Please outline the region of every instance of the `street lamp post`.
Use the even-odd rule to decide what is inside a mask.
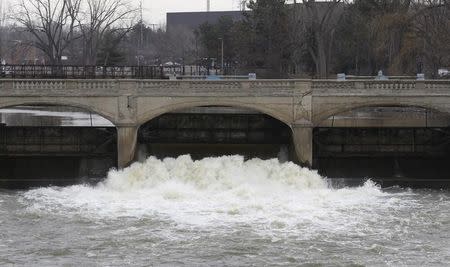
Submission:
[[[222,75],[224,75],[224,40],[223,38],[219,38],[217,39],[221,40],[221,67]]]
[[[141,66],[141,62],[143,62],[144,58],[144,56],[142,55],[139,55],[135,56],[135,57],[137,61],[137,66],[140,67]]]

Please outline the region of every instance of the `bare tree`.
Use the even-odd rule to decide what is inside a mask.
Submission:
[[[97,54],[102,41],[106,34],[113,34],[123,37],[133,28],[133,20],[136,16],[137,9],[132,7],[128,0],[86,0],[85,10],[79,18],[78,22],[84,41],[84,63],[88,65],[94,65],[97,60]]]
[[[16,22],[34,37],[34,40],[28,43],[28,45],[38,48],[47,56],[51,64],[58,65],[62,64],[62,59],[63,53],[70,43],[80,36],[75,35],[77,24],[77,19],[80,10],[81,0],[21,0],[17,5],[17,14],[13,18]]]
[[[335,38],[335,30],[343,12],[339,8],[340,4],[344,2],[344,0],[334,0],[322,2],[318,2],[314,0],[303,0],[302,15],[298,21],[300,25],[303,46],[306,48],[315,64],[316,71],[316,75],[321,78],[326,78],[330,70],[330,64],[334,38]]]
[[[241,11],[245,11],[248,4],[249,0],[238,0],[238,3]]]
[[[436,70],[440,67],[446,67],[450,66],[450,1],[440,0],[424,0],[424,1],[416,4],[414,21],[415,31],[421,42],[422,49],[420,62],[423,66],[422,71],[432,76],[437,76]]]

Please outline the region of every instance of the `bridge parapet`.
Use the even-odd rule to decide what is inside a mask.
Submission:
[[[39,80],[35,79],[27,80],[18,79],[16,80],[0,80],[0,96],[36,96],[34,95],[43,96],[67,96],[71,97],[78,96],[94,96],[115,95],[119,95],[119,82],[112,80]]]
[[[428,80],[424,81],[410,80],[350,80],[346,81],[324,80],[312,80],[312,89],[315,96],[379,96],[386,95],[395,96],[399,95],[402,96],[409,95],[411,96],[437,94],[450,95],[450,80]]]
[[[244,80],[220,80],[216,81],[196,80],[176,80],[174,81],[141,81],[137,83],[138,94],[157,96],[180,96],[184,95],[195,96],[218,96],[222,95],[231,96],[263,96],[292,96],[297,84],[292,80],[258,80],[254,81]]]
[[[30,91],[37,90],[65,90],[66,88],[66,82],[64,81],[52,81],[36,80],[34,81],[13,81],[13,89],[16,90]]]
[[[163,95],[167,96],[174,95],[178,96],[197,95],[244,95],[253,96],[257,95],[272,96],[292,96],[297,91],[308,92],[313,91],[314,95],[370,95],[427,94],[450,94],[450,80],[427,80],[423,81],[409,80],[388,80],[384,81],[368,80],[349,80],[345,81],[327,80],[222,80],[215,81],[197,80],[128,80],[124,79],[110,80],[101,79],[97,80],[59,80],[49,79],[45,80],[31,79],[2,79],[0,83],[0,95],[24,95],[31,94],[50,95],[54,94],[71,96],[78,95],[140,95]]]
[[[400,91],[404,90],[407,91],[416,89],[416,81],[412,80],[390,80],[386,81],[366,81],[363,83],[364,89],[369,90],[391,91]]]
[[[83,79],[75,80],[71,80],[67,79],[61,80],[50,79],[46,80],[32,79],[2,79],[0,82],[0,95],[6,96],[17,95],[44,95],[90,96],[97,95],[105,96],[136,95],[169,96],[173,95],[180,96],[188,96],[203,95],[207,96],[234,95],[239,96],[243,95],[250,96],[260,95],[273,96],[292,96],[294,91],[297,87],[298,81],[292,80],[260,80],[254,81],[244,80],[218,80],[220,81],[178,80],[173,81],[167,80],[127,80],[123,79],[111,80],[99,79],[101,80],[87,80]],[[310,84],[310,81],[302,81],[303,84]]]
[[[423,85],[426,90],[446,90],[447,93],[450,92],[450,80],[427,80],[420,83],[423,84]]]

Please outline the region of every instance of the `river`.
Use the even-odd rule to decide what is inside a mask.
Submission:
[[[331,186],[328,180],[314,172],[291,163],[280,164],[277,160],[264,161],[257,159],[246,161],[239,155],[193,161],[188,155],[174,159],[157,160],[151,157],[142,163],[137,163],[122,171],[111,171],[104,181],[94,186],[86,185],[41,188],[24,191],[0,191],[0,266],[263,266],[448,266],[450,262],[450,195],[449,191],[415,190],[396,188],[382,189],[369,180],[360,187]]]

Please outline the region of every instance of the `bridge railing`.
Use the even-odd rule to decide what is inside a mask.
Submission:
[[[4,78],[25,79],[165,79],[165,72],[164,67],[160,66],[86,66],[64,65],[0,65],[0,77]]]
[[[312,80],[311,83],[312,88],[316,93],[327,94],[337,93],[342,94],[374,94],[378,93],[391,94],[425,93],[441,93],[450,94],[450,80],[416,80],[412,79],[372,80],[366,80],[363,79],[359,80],[347,80],[343,81],[331,80]]]
[[[354,94],[368,95],[385,94],[429,94],[450,94],[450,80],[426,80],[422,81],[410,80],[349,80],[345,81],[329,80],[239,80],[177,80],[121,79],[43,79],[15,78],[17,79],[0,79],[0,95],[19,95],[25,92],[30,93],[51,92],[61,94],[71,94],[76,93],[94,95],[98,93],[114,95],[125,90],[164,95],[172,94],[203,95],[237,94],[241,95],[252,94],[267,94],[275,96],[289,96],[295,93],[304,93],[313,91],[317,95],[337,94],[341,95]]]
[[[350,75],[346,75],[345,78],[349,80],[376,80],[377,76],[364,76]],[[386,77],[390,79],[388,80],[416,80],[417,78],[417,76],[388,76]]]

